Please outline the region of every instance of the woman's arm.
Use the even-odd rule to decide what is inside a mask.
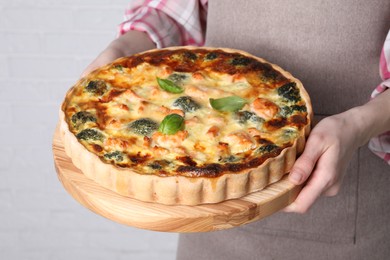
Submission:
[[[144,32],[136,31],[128,31],[128,32],[120,36],[109,44],[107,48],[103,50],[91,64],[90,63],[81,75],[84,76],[93,70],[110,62],[120,57],[128,56],[133,54],[155,48],[155,45],[151,39]]]
[[[203,45],[204,41],[206,19],[207,13],[207,0],[171,1],[172,0],[149,1],[135,0],[130,2],[128,7],[125,12],[125,21],[119,25],[119,37],[110,44],[85,70],[82,75],[83,76],[98,67],[106,64],[122,56],[127,56],[150,49],[181,45],[194,45],[198,46]]]

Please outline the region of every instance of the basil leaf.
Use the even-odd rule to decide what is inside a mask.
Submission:
[[[166,116],[161,123],[158,130],[159,131],[164,134],[171,135],[176,134],[179,130],[183,130],[184,128],[184,118],[181,116],[177,114],[171,114],[167,116]]]
[[[234,112],[239,110],[242,109],[247,102],[246,100],[240,97],[236,96],[231,96],[222,98],[216,99],[209,98],[209,102],[213,109],[220,111],[230,112]]]
[[[182,93],[184,91],[181,87],[176,85],[175,83],[167,79],[162,79],[157,77],[157,81],[160,87],[164,90],[168,92],[177,94],[178,93]]]

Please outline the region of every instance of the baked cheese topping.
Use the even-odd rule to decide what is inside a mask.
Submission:
[[[290,147],[309,121],[306,104],[295,81],[287,78],[269,64],[239,53],[231,53],[220,50],[198,49],[176,49],[174,50],[160,50],[121,59],[92,73],[77,83],[68,94],[62,108],[70,130],[87,149],[100,157],[104,162],[130,169],[141,174],[152,174],[162,176],[179,175],[193,177],[216,177],[226,173],[236,173],[259,166],[268,158],[277,156],[285,147]]]

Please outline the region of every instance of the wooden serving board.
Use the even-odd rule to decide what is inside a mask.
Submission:
[[[226,229],[235,227],[261,219],[278,211],[294,201],[301,188],[290,183],[286,177],[262,190],[248,195],[239,199],[230,200],[215,204],[206,204],[195,206],[171,206],[154,203],[145,202],[122,196],[112,191],[102,187],[93,181],[84,176],[80,170],[73,165],[71,159],[66,155],[58,126],[53,137],[53,150],[55,166],[59,179],[70,195],[84,206],[96,213],[109,219],[119,223],[139,228],[158,231],[173,232],[202,232]]]

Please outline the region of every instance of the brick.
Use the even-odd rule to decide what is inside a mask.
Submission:
[[[49,219],[47,224],[49,228],[61,230],[79,230],[81,226],[83,231],[100,231],[104,232],[109,231],[109,225],[106,224],[110,221],[98,215],[91,212],[91,211],[84,208],[79,208],[79,210],[67,211],[69,210],[51,210]]]
[[[64,57],[59,57],[41,56],[37,57],[33,56],[12,56],[8,58],[9,66],[9,73],[11,77],[21,79],[39,79],[43,78],[47,79],[68,78],[78,78],[81,72],[79,68],[78,60],[76,58]]]
[[[23,104],[27,102],[32,102],[36,103],[51,100],[52,96],[51,89],[49,85],[45,81],[39,80],[28,80],[10,79],[5,80],[0,80],[0,86],[1,84],[0,93],[0,103],[14,101],[18,101],[19,104]]]
[[[4,134],[3,135],[12,133],[12,138],[2,138],[2,145],[9,146],[9,145],[14,146],[21,146],[23,147],[31,145],[44,144],[48,144],[52,141],[50,138],[54,132],[55,122],[51,125],[35,125],[34,127],[28,126],[18,126],[16,127],[12,125],[0,125],[0,134]]]
[[[16,246],[19,238],[17,232],[10,231],[6,231],[4,232],[0,232],[0,252],[1,252],[2,252],[4,248],[11,248]],[[2,253],[0,253],[1,255]]]
[[[139,252],[129,251],[119,252],[118,260],[126,260],[130,259],[145,260],[155,259],[162,260],[169,260],[176,259],[176,250],[173,250],[169,251],[153,251]],[[166,243],[164,241],[162,244]]]
[[[13,117],[13,122],[16,126],[46,125],[54,126],[58,120],[58,116],[59,106],[56,104],[36,104],[16,104],[12,105],[9,109],[10,118]],[[1,110],[2,106],[0,106],[0,117],[2,114]],[[26,114],[32,115],[27,117]]]
[[[174,233],[169,233],[155,232],[149,236],[148,239],[148,244],[150,244],[152,249],[151,251],[163,251],[169,249],[174,249],[177,247],[178,241],[178,235]],[[159,243],[155,241],[164,241],[164,243]]]
[[[8,210],[12,208],[14,206],[12,205],[13,199],[13,195],[10,189],[8,188],[9,189],[4,189],[0,190],[0,208],[3,210]]]
[[[50,254],[50,259],[57,260],[68,260],[72,259],[77,260],[99,260],[116,259],[115,256],[115,252],[101,248],[96,250],[84,249],[70,249],[62,248],[60,249],[55,251]]]
[[[74,78],[60,80],[56,80],[45,82],[48,86],[49,92],[50,97],[52,101],[58,104],[58,109],[60,109],[60,106],[63,101],[68,90],[75,84],[78,79],[78,77]],[[80,69],[80,75],[82,70],[83,69]],[[80,64],[79,67],[81,67]]]
[[[2,32],[2,39],[0,42],[0,53],[41,53],[42,49],[41,33],[25,32]]]
[[[37,231],[43,230],[47,227],[47,223],[49,214],[48,210],[20,210],[12,209],[7,211],[0,211],[0,233],[7,231],[16,231],[14,232],[20,231],[33,230]]]
[[[10,105],[8,104],[0,104],[0,124],[11,124],[13,120],[12,119],[12,109]]]
[[[14,249],[14,248],[10,249],[10,248],[5,249],[0,252],[0,259],[19,260],[19,259],[28,260],[51,260],[55,258],[49,258],[49,253],[48,251],[43,249],[37,250],[33,249],[27,250],[23,248],[20,244],[19,248]]]
[[[77,209],[81,207],[63,188],[58,181],[58,188],[62,190],[55,192],[47,192],[40,189],[23,189],[23,190],[15,188],[13,192],[15,195],[13,200],[14,204],[13,207],[20,210],[44,210],[48,209],[55,210],[73,210]]]
[[[9,70],[8,63],[6,57],[7,56],[1,55],[0,56],[0,78],[7,78],[9,75]],[[0,16],[1,18],[1,14]]]
[[[24,146],[23,149],[18,149],[17,156],[13,156],[12,161],[12,165],[14,165],[16,169],[22,169],[41,170],[39,171],[45,174],[40,175],[45,175],[48,169],[44,169],[49,165],[53,163],[51,143],[39,144],[37,143],[36,145]],[[19,160],[22,158],[24,160]]]
[[[45,168],[47,168],[47,165],[43,166],[40,169],[38,166],[34,165],[31,167],[15,164],[11,168],[7,170],[8,180],[9,187],[16,187],[19,189],[29,190],[30,192],[34,192],[34,190],[43,190],[48,185],[49,179],[47,171]]]
[[[92,248],[104,248],[112,250],[118,250],[141,251],[146,251],[150,249],[150,246],[145,238],[145,237],[149,231],[135,229],[131,229],[131,231],[126,232],[119,232],[115,231],[107,232],[88,232],[88,236],[87,240],[89,241],[88,246]]]
[[[72,9],[50,8],[27,8],[18,6],[18,7],[3,8],[2,15],[2,30],[18,31],[39,32],[48,31],[71,30],[73,29],[72,22],[73,17],[73,13]]]
[[[67,92],[76,81],[78,77],[74,77],[69,79],[54,79],[50,80],[34,79],[6,79],[0,80],[0,104],[4,103],[8,105],[12,102],[19,104],[49,104],[51,105],[56,104],[56,111],[58,111],[63,100]],[[78,61],[76,66],[80,67]]]
[[[57,249],[63,249],[64,247],[69,248],[81,248],[85,246],[85,233],[81,231],[61,231],[53,229],[54,230],[46,230],[46,232],[26,231],[20,231],[20,242],[23,246],[24,249]]]
[[[75,11],[74,16],[74,29],[77,30],[86,31],[111,32],[116,33],[118,24],[120,24],[123,20],[124,8],[123,10],[116,8],[117,9],[111,8],[98,9],[96,8],[80,8]]]
[[[66,54],[86,56],[97,56],[103,49],[107,47],[110,42],[115,39],[116,30],[111,31],[113,32],[102,33],[98,32],[78,33],[49,33],[45,35],[44,40],[44,45],[43,47],[46,53],[53,54]]]

